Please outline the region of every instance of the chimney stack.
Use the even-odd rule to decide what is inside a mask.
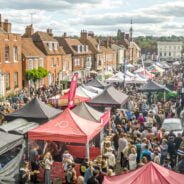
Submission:
[[[92,36],[90,37],[94,38],[94,32],[90,31],[89,33],[88,31],[88,36]]]
[[[31,25],[33,24],[29,25],[26,27],[24,37],[31,37],[32,36],[34,32],[33,25]]]
[[[11,33],[11,23],[8,22],[8,19],[5,19],[3,23],[2,22],[4,31],[9,32],[7,33]]]
[[[63,37],[66,38],[67,37],[67,33],[65,32],[64,31]]]
[[[83,40],[86,40],[88,36],[88,34],[86,30],[81,30],[80,38]]]
[[[2,15],[0,13],[0,27],[2,27]]]
[[[128,32],[125,36],[125,38],[129,41],[130,41],[130,37]]]
[[[49,29],[47,29],[47,34],[50,34],[48,35],[53,36],[52,29],[47,28]]]

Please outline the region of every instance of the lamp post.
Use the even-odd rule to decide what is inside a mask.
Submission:
[[[4,75],[2,71],[0,69],[0,96],[4,96]]]
[[[54,69],[54,80],[56,86],[56,66],[58,65],[55,64],[53,65]]]

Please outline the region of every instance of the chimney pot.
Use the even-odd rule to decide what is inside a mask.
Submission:
[[[67,33],[65,32],[64,31],[63,37],[66,38],[67,37]]]

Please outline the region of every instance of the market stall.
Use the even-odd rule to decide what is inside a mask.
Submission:
[[[23,135],[25,134],[32,129],[33,129],[39,126],[39,124],[34,122],[29,122],[26,120],[21,118],[17,118],[19,119],[16,119],[0,126],[0,131],[6,132],[9,133]]]
[[[70,110],[66,109],[65,111],[55,118],[44,124],[32,130],[28,133],[29,140],[32,141],[54,141],[66,143],[66,149],[70,150],[74,157],[75,158],[79,157],[81,158],[85,158],[85,157],[94,159],[96,156],[100,154],[100,148],[95,147],[95,145],[90,144],[93,139],[99,134],[103,128],[103,124],[92,121],[87,120],[82,118],[78,116]],[[61,175],[61,172],[57,174]]]
[[[94,79],[86,83],[85,85],[90,86],[91,86],[98,88],[103,89],[108,85],[103,82],[98,80],[99,79],[94,78]]]
[[[111,86],[107,88],[106,88],[103,93],[102,93],[93,99],[89,102],[87,103],[91,105],[90,106],[98,108],[99,106],[99,109],[103,110],[107,107],[113,108],[111,107],[119,108],[123,107],[126,104],[128,100],[128,96],[125,94],[124,94],[117,90],[112,86]]]
[[[164,167],[152,162],[149,162],[149,163],[142,167],[136,170],[129,173],[110,177],[105,176],[104,179],[103,184],[183,184],[184,179],[184,175],[182,174],[177,173]]]
[[[19,169],[21,162],[24,150],[24,143],[23,136],[19,135],[15,135],[7,133],[1,132],[0,133],[0,162],[1,166],[0,173],[0,183],[3,184],[9,184],[16,183],[17,179],[18,180],[17,176],[19,172]]]
[[[43,102],[37,98],[35,98],[23,107],[20,109],[9,114],[5,116],[5,118],[7,121],[11,121],[18,118],[22,118],[32,122],[35,122],[41,124],[48,121],[49,120],[53,118],[58,115],[61,111],[52,107],[51,107]]]

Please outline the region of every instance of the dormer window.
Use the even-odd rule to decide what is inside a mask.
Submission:
[[[52,50],[55,50],[55,45],[56,44],[52,43]]]
[[[88,52],[88,45],[85,45],[85,51]]]
[[[54,50],[53,49],[53,47],[52,43],[49,42],[45,44],[47,45],[47,46],[50,51]]]
[[[96,44],[98,45],[96,46],[98,51],[100,50],[100,44]]]
[[[77,52],[80,53],[80,45],[77,45]]]
[[[57,47],[57,43],[54,43],[54,49],[55,51],[58,50]]]

